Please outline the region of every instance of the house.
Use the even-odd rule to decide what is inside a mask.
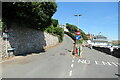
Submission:
[[[57,26],[63,28],[65,32],[69,32],[69,31],[66,27],[65,25],[58,24],[60,25]]]
[[[111,41],[109,40],[108,39],[108,38],[100,34],[95,36],[90,40],[88,41],[89,43],[87,44],[91,44],[93,46],[105,46],[112,45]]]
[[[86,34],[86,36],[88,39],[89,40],[90,40],[95,36],[93,35],[88,32],[88,34]]]

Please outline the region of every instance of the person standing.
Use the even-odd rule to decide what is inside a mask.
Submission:
[[[76,44],[74,42],[73,44],[73,50],[72,55],[75,55]]]
[[[114,49],[112,45],[110,48],[110,52],[112,56],[112,54]]]

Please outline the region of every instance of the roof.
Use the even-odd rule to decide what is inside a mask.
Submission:
[[[106,39],[108,38],[102,35],[98,35],[93,38],[98,39]]]

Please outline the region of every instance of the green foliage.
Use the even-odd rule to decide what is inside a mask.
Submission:
[[[84,40],[88,40],[88,38],[87,38],[85,33],[83,32],[81,32],[81,35]]]
[[[0,30],[5,31],[3,30],[7,28],[5,22],[2,22],[0,19]]]
[[[59,42],[62,42],[63,40],[64,35],[64,31],[63,28],[57,27],[56,28],[55,26],[54,31],[53,33],[57,35],[58,35]]]
[[[66,27],[71,33],[75,33],[76,32],[78,28],[74,25],[72,25],[68,23],[66,23]]]
[[[79,40],[79,43],[82,44],[83,42],[83,40]]]
[[[45,31],[49,33],[53,34],[54,28],[53,24],[52,26],[51,24],[50,27],[46,28]]]
[[[78,43],[82,44],[83,40],[77,40],[79,42],[76,42],[76,36],[76,35],[70,32],[64,32],[69,36],[77,43],[80,42]]]
[[[78,28],[74,25],[72,25],[68,23],[66,23],[66,27],[71,33],[75,33],[78,29],[81,33],[81,37],[82,35],[83,40],[88,40],[88,38],[87,38],[85,33],[80,29]],[[72,35],[77,36],[75,34]]]
[[[51,18],[56,11],[57,6],[55,2],[3,2],[2,5],[2,9],[3,7],[2,11],[3,15],[2,14],[3,20],[3,21],[7,23],[8,26],[11,22],[16,22],[18,24],[24,24],[28,26],[26,27],[29,27],[37,29],[43,30],[47,27],[51,25],[52,21],[51,22]]]
[[[64,35],[64,31],[63,28],[58,27],[54,27],[52,24],[51,26],[45,29],[45,31],[53,35],[58,37],[60,43],[61,41],[62,43]]]
[[[56,19],[52,19],[52,23],[54,27],[57,27],[58,23],[58,20]]]
[[[112,44],[118,46],[116,45],[120,45],[120,43],[112,43]]]

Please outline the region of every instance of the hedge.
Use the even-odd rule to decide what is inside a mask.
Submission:
[[[76,40],[75,35],[69,32],[65,32],[65,34],[67,34],[69,36],[76,42]],[[82,44],[82,40],[79,40],[79,43]]]
[[[64,33],[64,29],[59,27],[54,27],[52,24],[50,27],[46,28],[46,30],[45,31],[53,35],[58,37],[59,42],[62,42],[63,41]]]

